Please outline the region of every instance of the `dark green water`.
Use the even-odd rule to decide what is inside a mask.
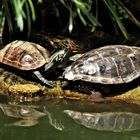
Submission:
[[[62,100],[58,101],[42,101],[38,103],[33,103],[28,106],[36,106],[38,111],[43,112],[47,112],[45,116],[44,116],[38,119],[39,123],[36,125],[28,127],[18,126],[13,126],[12,124],[17,121],[22,119],[8,116],[1,110],[0,111],[0,140],[32,140],[90,140],[94,139],[94,140],[98,139],[99,140],[139,140],[140,138],[140,130],[133,131],[129,132],[119,132],[103,131],[99,131],[87,128],[83,126],[76,123],[63,112],[65,109],[69,109],[74,110],[85,112],[100,112],[121,111],[127,111],[131,112],[140,113],[140,108],[137,106],[133,105],[133,106],[121,104],[99,104],[85,103],[78,101],[73,101]],[[11,106],[10,111],[15,109],[16,108],[12,107]],[[60,127],[63,130],[59,130]],[[0,105],[2,106],[4,102]]]

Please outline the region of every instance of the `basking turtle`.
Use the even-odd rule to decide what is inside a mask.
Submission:
[[[20,70],[27,71],[32,71],[38,79],[47,85],[53,87],[56,85],[52,82],[51,82],[44,78],[39,70],[40,67],[44,66],[44,71],[51,70],[49,69],[53,70],[66,59],[69,53],[69,49],[65,48],[62,49],[50,56],[50,52],[38,44],[26,41],[25,41],[18,40],[14,41],[5,46],[4,48],[0,50],[0,63],[5,64],[11,66]]]
[[[116,84],[127,83],[132,81],[140,76],[140,48],[134,46],[120,45],[109,45],[96,49],[94,49],[86,53],[81,56],[78,55],[78,59],[76,56],[74,57],[75,61],[70,66],[66,68],[63,74],[66,79],[76,81],[74,80],[79,80],[96,83],[109,84]]]

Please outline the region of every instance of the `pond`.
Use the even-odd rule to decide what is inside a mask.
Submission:
[[[9,140],[36,140],[45,140],[49,139],[53,140],[57,139],[58,140],[74,140],[78,139],[83,140],[89,140],[93,139],[104,140],[136,140],[140,139],[140,129],[132,131],[116,132],[99,130],[87,128],[86,127],[75,122],[72,118],[68,117],[68,115],[64,113],[64,110],[73,110],[81,112],[86,112],[93,113],[100,112],[98,113],[105,112],[127,112],[140,113],[139,106],[127,104],[109,103],[87,103],[82,101],[68,100],[50,100],[44,99],[38,102],[34,103],[23,103],[18,105],[14,102],[9,101],[4,95],[0,99],[0,109],[1,107],[0,114],[0,139]]]

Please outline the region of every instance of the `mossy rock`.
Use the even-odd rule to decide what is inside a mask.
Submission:
[[[14,84],[16,85],[11,85],[9,88],[9,92],[12,94],[19,95],[21,95],[34,96],[32,95],[38,93],[42,91],[42,93],[44,89],[43,86],[40,86],[32,84]]]
[[[131,90],[120,95],[115,96],[107,98],[110,100],[113,101],[121,101],[122,102],[131,103],[135,104],[140,105],[140,87],[139,86],[136,88]]]
[[[34,101],[39,100],[43,97],[44,99],[44,97],[48,98],[48,97],[52,99],[53,98],[58,99],[63,98],[74,99],[78,99],[78,100],[85,97],[87,95],[81,94],[78,92],[74,92],[70,90],[65,90],[61,87],[65,86],[66,83],[64,81],[62,82],[58,80],[57,82],[56,80],[57,84],[58,82],[57,87],[51,88],[48,87],[40,84],[40,83],[33,82],[31,78],[31,82],[29,79],[29,81],[15,74],[16,73],[9,72],[2,68],[0,68],[0,90],[1,88],[0,94],[3,95],[3,94],[9,96],[7,97],[12,97],[12,100],[14,97],[14,100],[22,102],[25,101]],[[63,85],[60,85],[61,84]]]

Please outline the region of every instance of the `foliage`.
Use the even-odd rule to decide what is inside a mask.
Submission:
[[[69,19],[69,32],[70,30],[70,33],[73,28],[73,21],[76,16],[80,16],[79,17],[84,25],[86,26],[90,26],[92,32],[97,26],[101,26],[101,25],[98,20],[98,10],[102,10],[98,8],[99,3],[98,5],[99,0],[86,0],[88,1],[80,0],[72,0],[71,3],[73,3],[75,7],[76,8],[72,8],[71,4],[69,4],[68,6],[67,1],[63,0],[59,0],[69,11],[70,15]],[[128,38],[128,34],[124,24],[123,21],[123,19],[127,19],[132,20],[132,22],[136,24],[139,28],[140,27],[140,23],[133,15],[127,7],[119,0],[100,0],[104,5],[107,9],[112,20],[114,24],[118,24],[117,25],[123,34],[125,38]],[[96,8],[95,11],[95,15],[93,15],[93,13],[92,8],[91,10],[93,4],[94,4]]]
[[[12,12],[13,10],[15,20],[18,28],[21,30],[19,31],[23,31],[24,25],[24,19],[26,19],[28,24],[28,35],[30,34],[31,28],[31,21],[35,21],[36,18],[35,13],[34,5],[32,0],[3,0],[2,3],[2,5],[3,13],[6,18],[8,22],[9,27],[9,31],[12,32],[13,30],[13,25],[12,21],[13,19],[13,15],[11,14],[9,4],[11,7]]]
[[[81,21],[85,26],[90,25],[88,26],[92,26],[92,30],[96,28],[97,26],[101,26],[100,23],[99,24],[97,17],[98,19],[98,10],[96,10],[96,12],[95,17],[92,13],[91,10],[92,4],[92,0],[85,1],[79,0],[72,0],[72,2],[70,2],[74,4],[74,9],[73,7],[72,9],[73,5],[72,4],[68,4],[68,3],[63,0],[59,0],[69,11],[70,12],[69,21],[69,32],[71,32],[73,28],[73,21],[76,16],[80,16],[79,17]],[[97,6],[97,0],[95,0],[96,4]]]
[[[100,22],[99,21],[99,14],[98,14],[101,9],[99,4],[102,3],[107,10],[111,18],[114,25],[120,29],[125,38],[128,38],[128,34],[126,28],[124,24],[124,19],[129,20],[130,20],[139,27],[140,27],[140,23],[131,12],[124,4],[121,0],[58,0],[57,2],[62,5],[64,6],[64,10],[67,10],[69,13],[69,24],[68,28],[69,32],[72,32],[74,25],[75,18],[79,18],[83,24],[85,26],[90,28],[92,32],[97,28],[95,27],[100,27],[102,26]],[[9,31],[13,32],[13,17],[10,12],[9,5],[10,4],[14,12],[14,16],[17,26],[22,32],[24,28],[24,24],[25,20],[27,21],[28,25],[28,36],[30,33],[31,29],[32,21],[35,21],[36,17],[35,7],[36,2],[39,3],[43,3],[46,1],[44,0],[35,0],[37,1],[29,0],[3,0],[2,3],[2,11],[8,22],[9,26]],[[54,0],[52,0],[53,3]]]

